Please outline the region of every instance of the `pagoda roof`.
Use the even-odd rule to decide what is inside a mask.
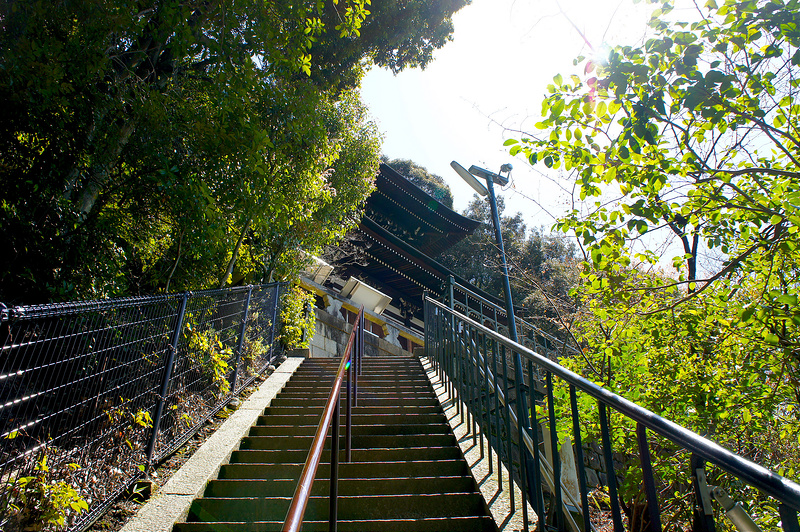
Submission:
[[[382,163],[376,179],[376,190],[367,200],[367,215],[390,232],[398,236],[429,257],[437,256],[470,234],[479,226],[480,222],[463,216],[450,209],[432,197],[389,166]]]
[[[369,244],[364,253],[369,262],[358,266],[358,271],[375,281],[382,290],[388,290],[391,297],[402,297],[409,301],[420,301],[425,290],[435,297],[442,297],[447,289],[448,278],[452,275],[457,283],[469,287],[480,296],[498,305],[503,305],[501,300],[473,286],[465,279],[459,276],[420,250],[408,244],[382,227],[372,219],[366,216],[361,219],[358,230],[367,240]]]

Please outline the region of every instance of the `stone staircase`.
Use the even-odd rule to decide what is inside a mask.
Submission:
[[[364,358],[362,375],[358,379],[359,393],[358,406],[353,409],[352,463],[344,463],[344,391],[341,404],[342,422],[339,471],[338,531],[392,531],[493,531],[497,530],[419,360],[414,357]],[[203,497],[193,501],[186,522],[174,525],[174,532],[231,532],[280,530],[285,517],[339,363],[337,359],[306,359],[243,440],[228,464],[222,466],[217,479],[209,482]],[[304,531],[328,531],[330,452],[325,451],[305,514]]]

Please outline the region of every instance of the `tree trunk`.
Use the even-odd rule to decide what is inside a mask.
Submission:
[[[247,220],[240,234],[240,236],[233,251],[232,256],[228,264],[225,272],[221,278],[219,287],[220,289],[224,288],[234,269],[243,240],[252,222],[252,216],[247,219]]]
[[[78,199],[78,204],[80,212],[85,218],[91,211],[98,198],[101,191],[108,181],[110,173],[113,168],[116,164],[121,152],[129,140],[135,129],[134,121],[127,121],[120,129],[118,138],[111,149],[105,154],[100,156],[102,159],[92,166],[88,180],[81,193]]]

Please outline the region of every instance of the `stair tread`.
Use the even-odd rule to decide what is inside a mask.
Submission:
[[[358,404],[353,409],[352,462],[344,462],[344,425],[340,431],[339,494],[339,514],[338,529],[342,532],[371,530],[377,532],[401,530],[412,532],[497,531],[496,526],[479,491],[426,373],[416,357],[369,358],[364,360],[364,371],[358,378]],[[306,359],[272,402],[264,410],[227,463],[220,468],[218,478],[208,482],[204,497],[194,499],[186,522],[174,525],[174,532],[244,532],[280,530],[326,401],[334,374],[340,363],[339,359]],[[331,438],[328,434],[303,524],[304,531],[329,530],[327,521]],[[340,401],[341,421],[345,418],[346,395],[343,390]]]

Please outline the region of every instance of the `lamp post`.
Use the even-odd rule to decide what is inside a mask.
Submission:
[[[508,177],[500,175],[502,173],[511,174],[512,164],[505,164],[501,166],[500,173],[495,173],[473,165],[467,170],[455,161],[451,161],[451,166],[476,192],[482,196],[488,195],[489,199],[495,233],[495,237],[500,253],[505,299],[506,310],[508,319],[509,337],[514,342],[518,341],[507,263],[502,236],[499,217],[494,189],[494,181],[502,186],[508,183]],[[478,178],[485,180],[487,186],[482,185]]]
[[[507,315],[508,319],[509,338],[517,344],[518,339],[507,265],[493,183],[498,182],[502,186],[508,183],[508,176],[512,168],[510,164],[503,164],[498,174],[473,165],[466,171],[457,161],[452,161],[451,166],[478,194],[489,197],[495,232],[495,236],[500,253]],[[515,383],[518,438],[521,454],[525,459],[520,461],[520,477],[523,481],[520,486],[523,493],[522,507],[525,524],[524,529],[528,531],[526,498],[531,502],[540,518],[539,528],[542,529],[543,507],[536,490],[533,486],[539,485],[539,473],[538,455],[532,456],[523,442],[523,435],[526,430],[534,434],[533,440],[537,446],[539,439],[535,436],[536,432],[531,430],[530,415],[526,405],[527,402],[522,390],[522,385],[524,376],[520,352],[512,349],[515,372]],[[476,178],[480,177],[486,181],[486,187]],[[506,173],[506,178],[499,173]]]

